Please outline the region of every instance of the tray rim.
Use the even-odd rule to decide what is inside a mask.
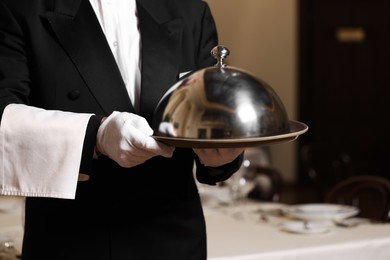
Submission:
[[[266,145],[289,142],[294,140],[298,138],[298,136],[308,131],[308,126],[301,122],[294,120],[289,120],[289,127],[290,131],[288,133],[270,136],[247,138],[223,139],[199,139],[181,138],[158,136],[153,135],[152,137],[156,140],[171,146],[179,147],[184,148],[227,148],[248,147],[252,147]]]

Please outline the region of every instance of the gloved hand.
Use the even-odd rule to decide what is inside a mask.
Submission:
[[[135,114],[124,112],[119,112],[115,111],[110,116],[106,118],[98,129],[96,147],[99,152],[109,157],[123,167],[129,168],[140,164],[155,156],[171,157],[173,154],[174,148],[161,143],[152,138],[153,131],[145,119]]]
[[[222,148],[218,149],[193,149],[199,158],[200,161],[203,165],[211,167],[218,167],[231,162],[235,159],[243,152],[244,152],[244,148]]]

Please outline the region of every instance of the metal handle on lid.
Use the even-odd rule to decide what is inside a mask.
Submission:
[[[230,53],[229,49],[221,45],[217,45],[219,46],[214,47],[211,51],[212,56],[217,60],[217,63],[214,65],[220,68],[224,68],[226,65],[224,62],[224,60]]]

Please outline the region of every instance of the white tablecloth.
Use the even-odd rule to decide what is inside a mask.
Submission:
[[[227,208],[211,209],[205,208],[208,239],[208,250],[209,260],[320,260],[350,260],[390,260],[390,224],[379,224],[367,223],[348,228],[332,226],[329,232],[316,234],[299,234],[282,231],[280,224],[283,220],[270,219],[273,221],[264,221],[260,219],[260,214],[257,209],[265,205],[260,203],[256,204],[250,204],[245,207],[238,207],[236,212],[244,212],[250,209],[251,215],[244,217],[237,217],[237,213],[231,214],[234,210]]]
[[[264,203],[256,203],[234,208],[229,206],[217,207],[205,207],[205,211],[208,239],[208,250],[209,260],[323,260],[390,260],[390,224],[363,224],[352,228],[332,227],[330,232],[318,234],[295,234],[282,231],[278,225],[278,219],[271,219],[267,222],[260,220],[258,209],[268,209],[276,205]],[[0,240],[9,239],[13,240],[17,249],[21,249],[23,230],[23,198],[5,198],[0,196]],[[239,212],[251,211],[244,219]]]
[[[23,228],[23,220],[24,202],[24,198],[20,197],[12,197],[0,196],[0,243],[4,243],[6,241],[12,241],[16,249],[20,252],[22,246]]]

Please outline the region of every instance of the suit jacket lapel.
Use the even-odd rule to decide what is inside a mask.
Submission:
[[[135,112],[133,108],[118,68],[100,25],[88,0],[56,0],[54,10],[47,12],[46,16],[59,40],[80,72],[86,83],[106,114],[110,114],[113,110]],[[181,49],[180,39],[183,28],[182,21],[168,16],[166,12],[162,12],[162,8],[158,7],[159,2],[143,0],[137,2],[138,14],[140,23],[141,41],[142,76],[141,91],[140,114],[151,120],[156,105],[167,89],[177,80]]]
[[[162,9],[158,7],[159,2],[142,0],[137,2],[138,15],[140,24],[142,51],[141,55],[142,59],[142,78],[141,93],[140,112],[148,121],[152,120],[154,110],[157,104],[166,91],[176,81],[179,72],[181,45],[180,41],[183,28],[182,20],[169,17]]]
[[[50,23],[59,40],[79,71],[88,86],[105,113],[109,115],[113,110],[135,112],[132,105],[119,70],[105,37],[93,10],[88,0],[56,0],[53,12],[47,12],[46,16]]]

